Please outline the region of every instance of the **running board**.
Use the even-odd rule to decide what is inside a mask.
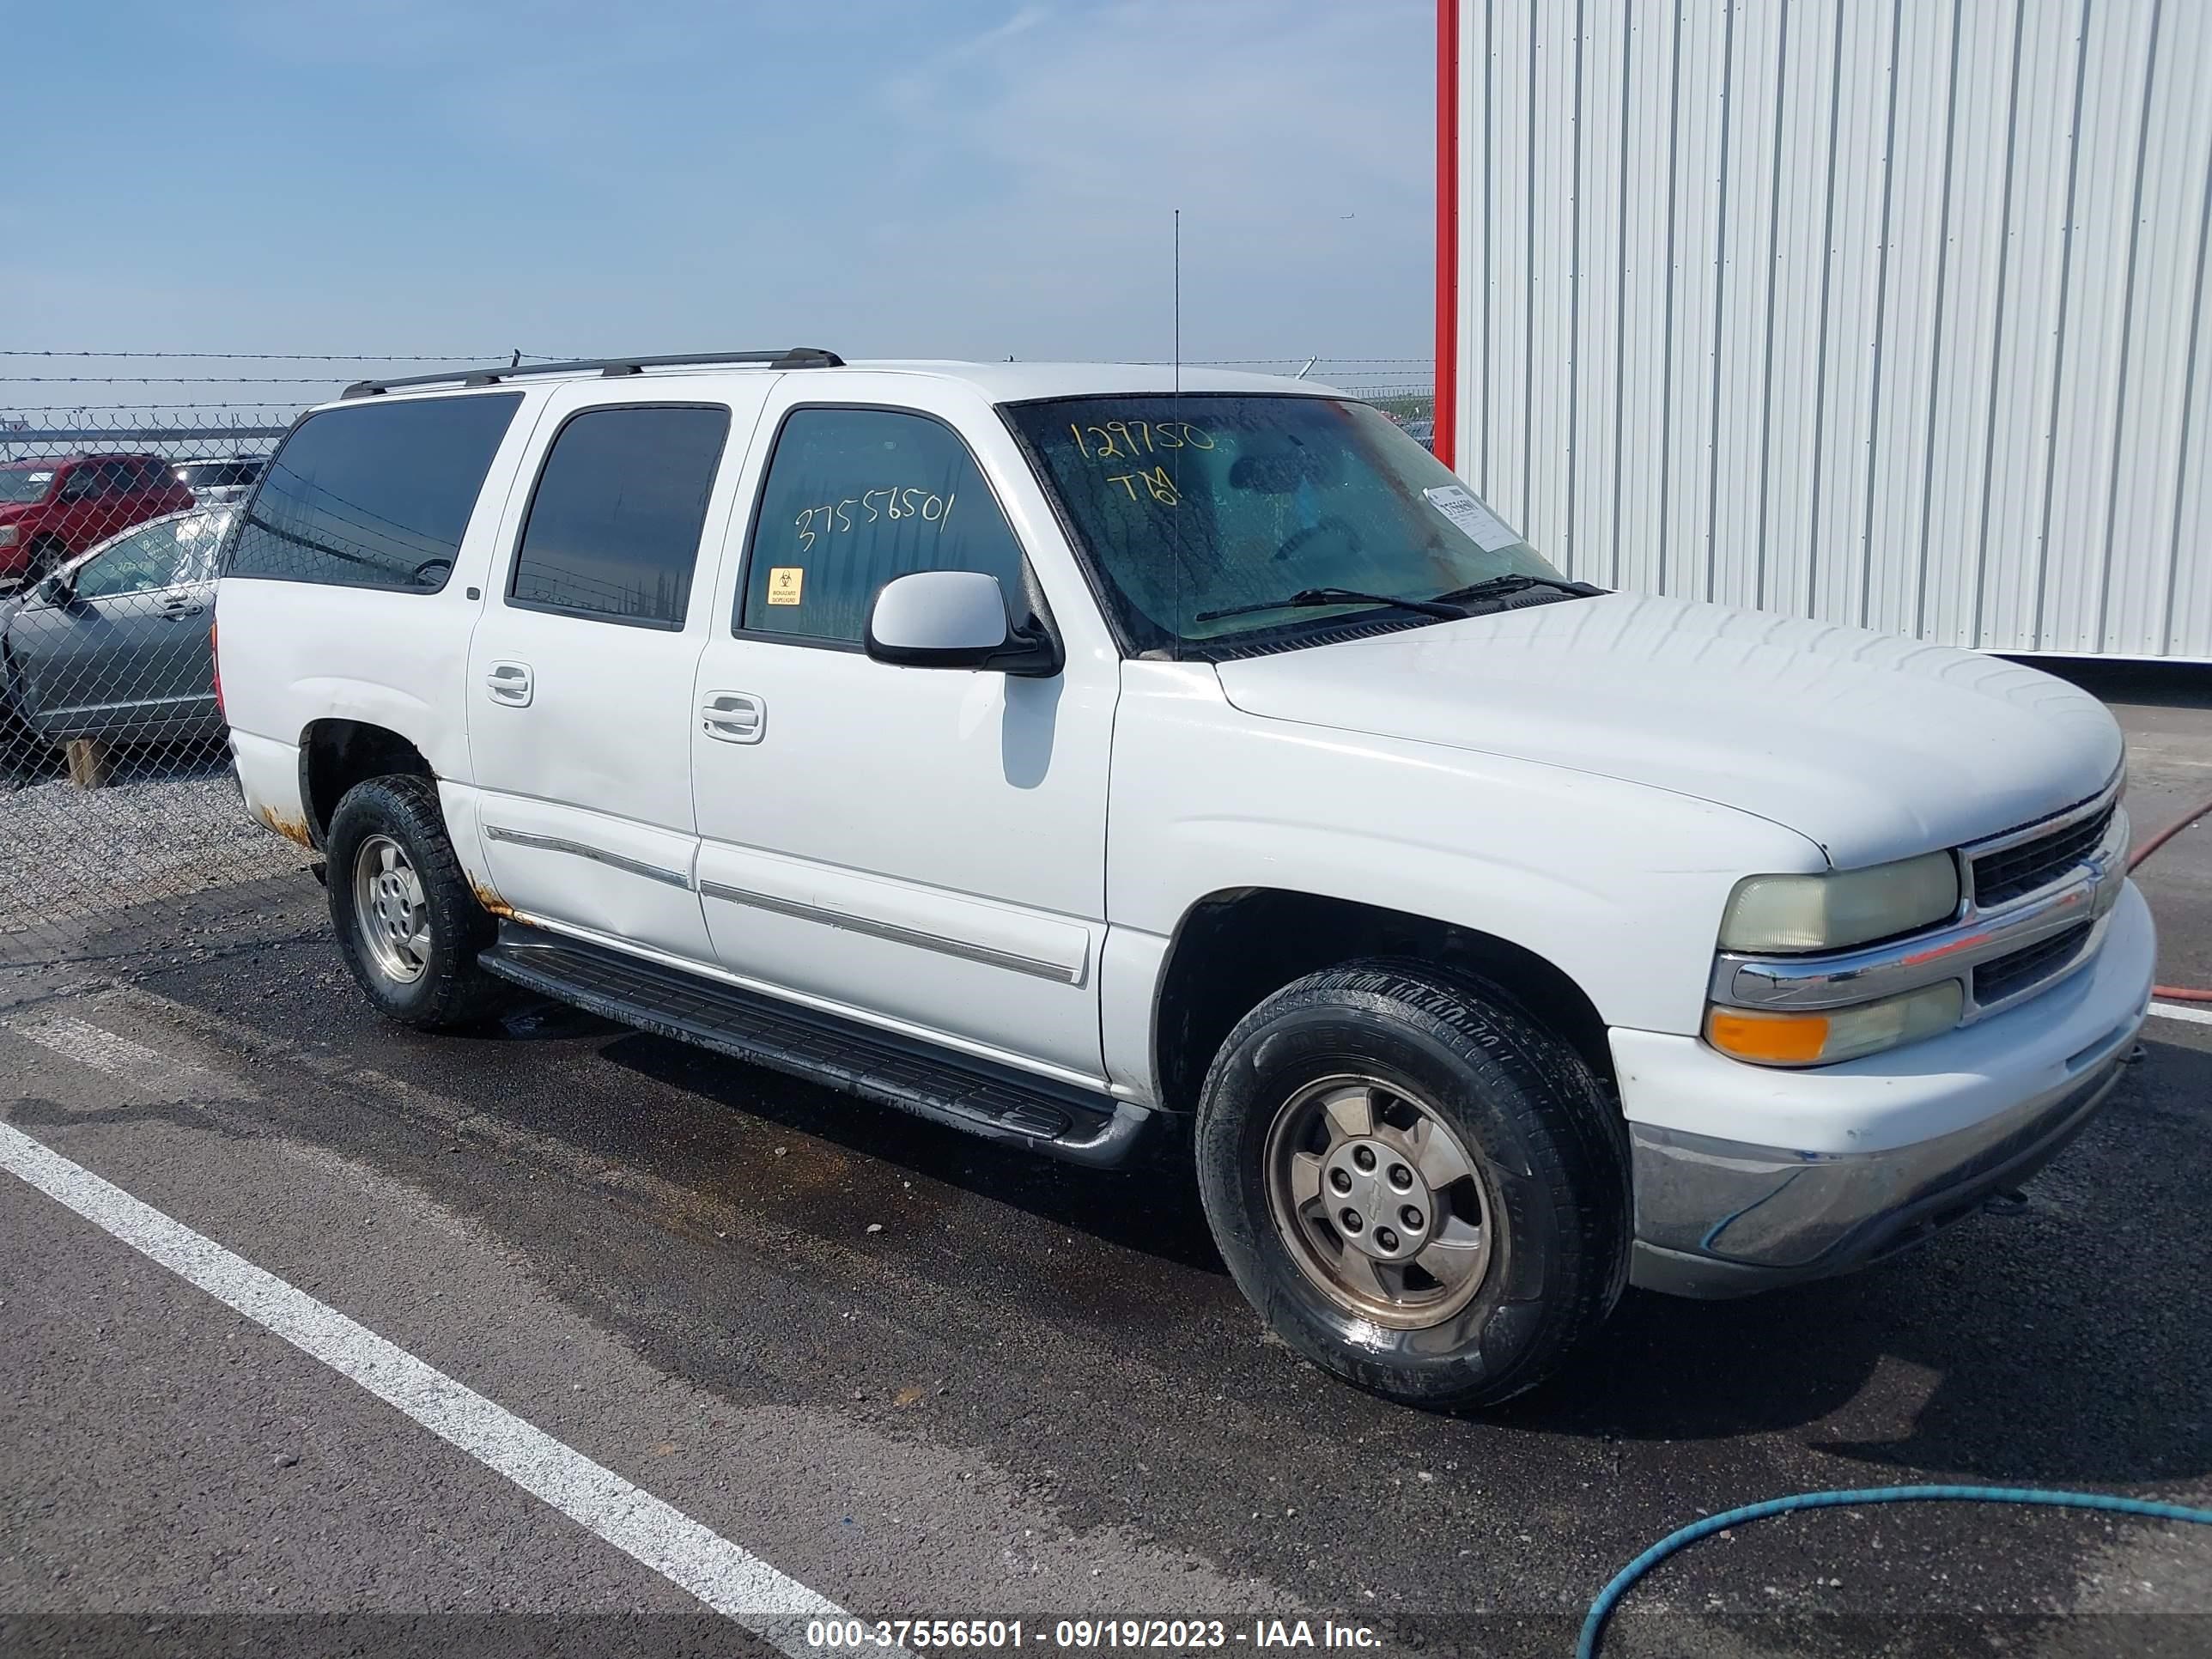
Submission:
[[[496,944],[477,958],[483,969],[512,983],[621,1023],[823,1084],[995,1140],[1022,1145],[1048,1155],[1095,1167],[1121,1165],[1147,1138],[1152,1114],[1136,1104],[1045,1079],[626,954],[506,920]]]

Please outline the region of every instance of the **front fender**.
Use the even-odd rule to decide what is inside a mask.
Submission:
[[[1584,991],[1607,1024],[1690,1035],[1699,1029],[1720,917],[1729,890],[1744,874],[1824,869],[1820,848],[1797,832],[1737,810],[1642,785],[1515,759],[1251,716],[1229,705],[1203,665],[1130,664],[1117,716],[1109,830],[1108,909],[1112,923],[1167,942],[1193,907],[1226,890],[1267,887],[1367,904],[1478,930],[1504,939],[1555,965]]]

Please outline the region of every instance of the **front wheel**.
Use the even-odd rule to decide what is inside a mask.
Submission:
[[[330,907],[341,953],[373,1005],[392,1019],[424,1030],[447,1030],[472,1024],[489,1012],[502,995],[502,988],[477,964],[477,955],[494,938],[496,924],[478,903],[446,832],[434,783],[417,775],[372,778],[348,790],[333,813],[325,844]]]
[[[11,706],[0,702],[0,776],[27,781],[52,768],[55,751]]]
[[[1196,1120],[1199,1177],[1206,1214],[1233,1277],[1277,1334],[1307,1358],[1365,1389],[1403,1403],[1450,1409],[1495,1404],[1537,1384],[1609,1315],[1626,1283],[1632,1218],[1623,1133],[1607,1091],[1580,1054],[1486,987],[1420,963],[1373,960],[1315,973],[1267,998],[1231,1031],[1210,1070]]]

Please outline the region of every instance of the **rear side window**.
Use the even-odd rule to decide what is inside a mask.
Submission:
[[[724,406],[641,405],[582,411],[565,422],[550,447],[532,495],[507,589],[509,604],[635,625],[679,629],[684,625],[709,495],[728,432],[731,413]]]
[[[763,487],[741,602],[741,629],[846,644],[860,643],[874,595],[895,577],[927,570],[976,571],[994,575],[1011,605],[1024,604],[1024,569],[1021,548],[964,441],[947,426],[927,416],[884,410],[816,407],[793,411],[779,435]]]
[[[443,588],[492,460],[520,401],[519,392],[363,404],[312,414],[292,431],[267,466],[234,544],[228,575],[426,592]]]

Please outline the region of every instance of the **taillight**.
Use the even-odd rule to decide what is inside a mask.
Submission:
[[[224,706],[217,641],[219,623],[211,623],[210,633],[210,657],[214,670],[214,692],[218,718],[227,720],[227,714]]]

